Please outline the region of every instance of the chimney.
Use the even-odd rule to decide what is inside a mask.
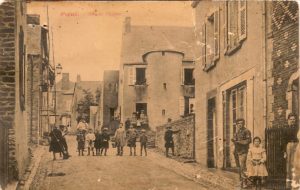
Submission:
[[[77,76],[76,82],[80,82],[81,81],[81,77],[82,76],[78,75]]]
[[[41,25],[40,24],[40,15],[36,14],[27,14],[27,24]]]
[[[68,90],[69,88],[69,73],[62,73],[62,90]]]
[[[131,30],[131,17],[126,17],[124,23],[124,29],[125,33],[129,33]]]

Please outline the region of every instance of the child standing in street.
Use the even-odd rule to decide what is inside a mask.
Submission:
[[[88,146],[88,157],[90,154],[91,149],[94,157],[95,154],[94,153],[94,144],[95,138],[96,140],[95,134],[94,134],[92,129],[89,129],[89,131],[87,135],[86,134],[86,139]]]
[[[100,154],[101,147],[102,143],[102,135],[99,130],[96,130],[95,136],[96,140],[95,138],[95,144],[94,144],[96,151],[96,156],[99,156]]]
[[[101,136],[102,141],[101,144],[101,151],[100,155],[102,155],[104,149],[104,156],[108,155],[107,154],[107,149],[109,148],[109,144],[110,136],[108,133],[108,128],[104,128],[103,131],[102,135]]]
[[[267,176],[268,176],[268,172],[267,172],[265,164],[266,160],[266,150],[262,147],[261,146],[261,140],[259,137],[255,137],[253,140],[253,146],[249,148],[248,157],[248,167],[247,165],[248,177],[249,177],[253,178],[254,182],[254,183],[257,187],[261,188],[262,183],[262,179]]]
[[[142,156],[143,148],[145,152],[145,156],[147,156],[147,145],[148,139],[145,133],[146,133],[145,129],[142,129],[141,131],[142,133],[140,137],[140,145],[141,147],[140,152],[140,156]]]
[[[83,151],[84,153],[85,143],[85,136],[83,131],[82,130],[78,130],[76,139],[78,143],[77,150],[78,148],[78,155],[84,156]]]

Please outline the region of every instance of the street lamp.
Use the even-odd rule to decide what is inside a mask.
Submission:
[[[57,75],[61,74],[62,70],[62,67],[60,63],[56,66],[55,70],[56,68],[56,74],[59,74]]]

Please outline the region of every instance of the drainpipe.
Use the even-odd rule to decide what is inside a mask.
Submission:
[[[264,93],[264,115],[264,130],[266,129],[268,125],[266,124],[268,123],[267,118],[268,106],[267,108],[268,96],[267,76],[267,66],[268,62],[267,53],[267,28],[266,24],[268,24],[267,19],[267,11],[266,6],[267,8],[267,3],[268,2],[264,1],[262,3],[262,33],[263,35],[262,48],[263,55],[262,53],[263,69],[263,77],[264,87],[265,87],[263,91]]]

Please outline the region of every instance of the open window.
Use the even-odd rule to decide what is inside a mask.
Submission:
[[[195,80],[193,74],[194,69],[192,68],[184,68],[183,71],[183,81],[184,79],[183,84],[186,85],[195,85]]]
[[[136,68],[136,83],[134,84],[139,85],[145,85],[146,83],[146,68]]]

